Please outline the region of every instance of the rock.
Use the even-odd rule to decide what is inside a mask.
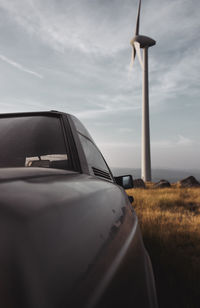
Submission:
[[[141,179],[137,179],[133,180],[133,188],[146,188],[144,181]]]
[[[192,187],[199,187],[200,185],[200,184],[196,179],[194,176],[190,176],[180,181],[179,182],[180,187],[185,187],[183,188]]]
[[[167,180],[161,179],[163,180],[158,181],[160,182],[155,183],[153,187],[156,188],[167,188],[171,187],[170,181],[169,183]]]

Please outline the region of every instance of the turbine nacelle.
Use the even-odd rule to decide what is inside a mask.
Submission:
[[[136,42],[140,44],[140,48],[144,48],[154,46],[156,43],[156,41],[149,37],[141,35],[136,35],[130,42],[130,43],[133,47],[134,49],[135,45]]]

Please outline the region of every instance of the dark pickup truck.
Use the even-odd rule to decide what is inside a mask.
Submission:
[[[114,178],[101,153],[88,132],[78,119],[71,115],[55,111],[43,112],[8,114],[0,114],[0,269],[0,308],[72,308],[81,307],[85,308],[138,307],[157,307],[157,300],[151,263],[143,244],[137,218],[124,189],[132,187],[132,176]]]

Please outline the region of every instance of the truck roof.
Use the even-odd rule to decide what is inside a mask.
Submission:
[[[49,110],[51,111],[42,111],[26,112],[22,112],[6,113],[0,113],[0,118],[6,117],[10,117],[25,116],[42,116],[47,115],[45,116],[61,115],[69,115],[69,114],[64,112],[53,110]]]

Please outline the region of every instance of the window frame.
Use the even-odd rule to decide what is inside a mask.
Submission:
[[[93,140],[89,138],[77,130],[77,129],[74,123],[73,116],[68,115],[69,122],[72,129],[72,132],[73,136],[80,159],[80,163],[82,171],[82,172],[90,175],[102,180],[105,180],[110,182],[115,183],[115,181],[111,171],[104,157],[99,149]],[[83,147],[79,138],[78,133],[92,143],[100,154],[107,167],[111,179],[106,179],[106,178],[95,175],[93,170],[92,167],[96,168],[93,166],[89,167],[88,161],[83,149]]]
[[[66,128],[63,117],[63,114],[58,112],[24,112],[22,113],[16,113],[4,114],[0,114],[0,119],[3,118],[12,118],[37,117],[41,116],[39,117],[57,118],[59,121],[62,134],[62,137],[64,144],[66,152],[69,162],[69,168],[71,169],[61,169],[64,170],[70,171],[68,170],[77,171],[74,167],[75,163],[74,165],[73,156],[71,155],[70,146],[70,138],[67,137]]]

